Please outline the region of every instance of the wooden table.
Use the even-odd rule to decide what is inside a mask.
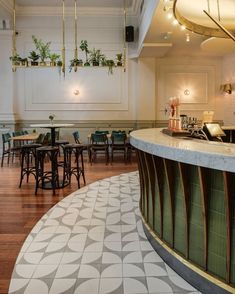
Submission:
[[[12,142],[13,141],[34,141],[38,139],[39,135],[38,133],[34,133],[30,134],[27,134],[13,137],[11,137]]]
[[[51,124],[34,124],[30,125],[30,127],[35,128],[43,128],[50,129],[51,131],[51,146],[55,146],[56,137],[55,130],[55,129],[62,128],[71,127],[75,125],[73,124],[54,124],[49,123]],[[57,189],[62,188],[64,188],[67,184],[68,186],[68,182],[65,183],[64,181],[58,181],[58,185],[56,187]],[[52,189],[52,187],[50,184],[49,186],[45,184],[46,185],[42,185],[42,188],[45,189]],[[52,164],[52,168],[53,168],[57,165]]]

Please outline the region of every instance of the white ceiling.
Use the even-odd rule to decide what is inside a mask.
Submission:
[[[181,29],[180,25],[172,25],[173,18],[168,20],[167,13],[172,12],[173,0],[159,0],[159,3],[144,41],[139,52],[141,57],[159,57],[176,55],[185,56],[222,56],[231,53],[235,53],[235,45],[226,39],[220,39],[216,42],[214,39],[185,30]],[[229,29],[235,29],[235,0],[209,0],[212,15],[216,18],[218,12],[216,9],[217,2],[220,5],[221,21]],[[205,4],[208,0],[177,0],[177,8],[181,13],[192,21],[196,21],[195,14],[200,12],[202,16],[198,16],[197,21],[202,22],[206,16],[201,9],[206,9]],[[16,0],[16,3],[21,13],[28,10],[28,14],[37,11],[37,6],[45,7],[44,11],[49,11],[49,7],[53,10],[60,9],[63,0]],[[123,6],[124,0],[77,0],[77,6],[86,9],[90,9],[94,8],[94,11],[99,11],[99,9],[120,10]],[[135,16],[139,11],[139,7],[142,0],[126,0],[126,4],[129,9],[128,14],[135,10]],[[74,4],[74,0],[65,0],[65,5],[72,7]],[[207,21],[212,27],[214,24],[206,18]],[[11,3],[7,0],[0,0],[0,2]],[[225,10],[227,14],[226,21],[224,20]],[[145,0],[145,4],[149,1]],[[190,41],[186,41],[187,37]]]
[[[235,53],[235,46],[231,46],[231,41],[221,38],[215,43],[214,39],[219,39],[217,38],[211,38],[188,31],[187,29],[183,30],[179,24],[173,25],[174,17],[170,19],[168,17],[169,12],[172,12],[173,1],[169,0],[167,1],[161,0],[156,10],[151,24],[145,39],[144,43],[148,44],[155,43],[155,49],[151,48],[148,49],[148,55],[151,50],[153,56],[157,57],[162,54],[164,54],[163,56],[179,55],[188,56],[221,56],[228,54]],[[181,5],[181,9],[184,9],[184,16],[192,16],[200,4],[202,4],[201,0],[177,0]],[[224,2],[229,8],[228,14],[233,13],[233,19],[229,23],[229,28],[235,28],[235,0],[219,0],[221,12],[221,17],[224,12]],[[204,18],[204,14],[202,11],[205,7],[201,6],[200,10]],[[216,0],[209,0],[212,8],[212,2],[218,1]],[[173,45],[171,46],[162,46],[164,43]],[[189,38],[189,43],[185,40]],[[207,43],[203,43],[203,42],[207,39]],[[205,4],[208,1],[203,0]],[[211,41],[213,44],[209,45]],[[142,47],[146,50],[145,46]],[[196,21],[195,17],[193,21]],[[202,42],[204,46],[201,46]],[[219,43],[219,46],[215,45]]]

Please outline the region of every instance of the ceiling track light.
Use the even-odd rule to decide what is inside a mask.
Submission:
[[[168,12],[167,14],[167,18],[170,19],[173,17],[173,13],[172,12]]]
[[[190,36],[187,32],[186,37],[186,42],[190,42]]]

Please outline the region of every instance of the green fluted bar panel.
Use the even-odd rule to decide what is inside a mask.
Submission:
[[[198,170],[196,166],[188,165],[188,169],[190,181],[189,183],[190,187],[189,210],[189,259],[193,261],[195,264],[199,264],[202,268],[204,264],[203,255],[204,257],[204,232],[202,214],[202,210],[199,179]]]
[[[185,256],[186,254],[186,224],[185,217],[184,204],[184,200],[183,198],[184,196],[181,184],[178,165],[176,161],[173,164],[175,181],[174,182],[174,211],[175,211],[174,215],[175,219],[174,240],[175,250],[176,250]]]
[[[153,211],[154,203],[153,199],[154,197],[155,184],[154,169],[152,159],[152,155],[145,153],[145,165],[146,163],[148,181],[149,191],[147,207],[148,213],[148,222],[151,228],[153,228],[154,222],[154,215]]]
[[[162,180],[162,171],[164,167],[163,161],[161,158],[154,156],[152,156],[152,158],[154,166],[154,173],[155,193],[154,212],[154,219],[155,217],[154,225],[154,229],[158,236],[161,236],[162,219],[161,216],[161,202]]]
[[[222,171],[215,170],[209,169],[207,175],[208,173],[207,183],[209,188],[208,203],[208,259],[208,272],[218,275],[225,280],[226,277],[226,227],[225,204],[225,200],[223,180],[223,175]]]
[[[231,243],[231,282],[234,286],[235,284],[235,175],[233,175],[232,180],[232,185],[231,189],[232,193],[232,212],[231,229],[232,234]]]
[[[168,244],[172,244],[173,240],[172,239],[172,230],[173,232],[172,224],[170,206],[170,195],[167,183],[167,180],[165,171],[163,170],[163,193],[163,238]]]

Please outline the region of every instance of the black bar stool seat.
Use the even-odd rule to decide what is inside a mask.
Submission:
[[[61,147],[63,150],[64,146],[65,145],[69,144],[69,141],[63,140],[56,140],[55,142],[55,146]]]
[[[20,159],[21,165],[21,172],[19,188],[21,187],[24,176],[27,176],[27,184],[31,173],[36,179],[36,165],[35,161],[36,157],[36,149],[42,146],[41,144],[26,144],[21,147]]]
[[[71,183],[71,176],[73,175],[77,178],[78,188],[80,188],[80,178],[82,175],[83,179],[84,185],[86,184],[84,168],[84,166],[83,151],[87,149],[87,145],[73,143],[75,144],[68,144],[64,146],[64,182],[69,181],[67,182]],[[73,162],[72,157],[73,154],[75,157],[75,162]]]
[[[55,142],[55,146],[58,146],[59,148],[59,156],[61,156],[60,150],[62,149],[63,152],[64,150],[64,146],[70,143],[68,142],[70,141],[62,140],[56,140]],[[60,160],[59,165],[62,166],[63,166],[64,163],[63,160]]]
[[[48,189],[52,189],[53,191],[53,196],[55,193],[55,189],[60,187],[59,186],[59,181],[58,166],[57,157],[58,159],[59,148],[56,146],[42,146],[44,147],[37,148],[36,151],[36,181],[35,196],[37,193],[37,189],[39,188]],[[49,161],[46,165],[45,162],[46,156],[49,160]]]

